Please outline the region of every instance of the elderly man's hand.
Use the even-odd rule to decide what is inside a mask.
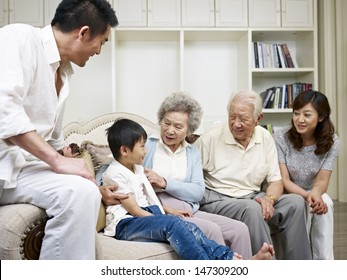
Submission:
[[[124,194],[114,193],[116,192],[113,192],[117,190],[117,186],[100,186],[99,189],[102,196],[102,199],[106,206],[119,204],[122,202],[120,201],[129,197],[128,195]]]
[[[265,196],[261,198],[260,197],[256,197],[255,200],[260,204],[262,208],[262,212],[264,220],[268,221],[273,215],[275,210],[273,206],[274,203],[269,197]]]

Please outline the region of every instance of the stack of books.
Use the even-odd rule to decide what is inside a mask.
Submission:
[[[257,42],[253,42],[254,50],[254,67],[257,68],[298,68],[298,66],[295,55],[290,51],[286,43],[273,43]]]
[[[263,101],[263,108],[280,109],[292,108],[293,99],[294,100],[298,94],[304,91],[312,90],[312,84],[310,83],[297,82],[292,84],[287,84],[280,86],[274,86],[267,89],[260,93]]]

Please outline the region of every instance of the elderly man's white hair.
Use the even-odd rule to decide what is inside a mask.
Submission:
[[[242,90],[232,93],[227,106],[227,111],[229,114],[231,105],[234,101],[240,101],[244,103],[244,104],[251,105],[253,108],[253,116],[254,120],[257,120],[258,118],[262,113],[262,99],[260,95],[256,92],[251,90]]]

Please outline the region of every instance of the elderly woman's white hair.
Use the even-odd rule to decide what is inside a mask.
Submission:
[[[188,134],[191,134],[197,130],[201,122],[203,112],[201,107],[199,103],[194,99],[185,93],[183,92],[175,92],[170,95],[164,99],[159,108],[157,114],[159,125],[167,112],[181,112],[188,113]]]
[[[228,103],[227,110],[228,114],[230,111],[230,107],[233,102],[237,100],[241,100],[244,104],[251,105],[253,108],[253,116],[254,120],[257,120],[258,118],[262,113],[262,99],[258,93],[254,91],[250,90],[239,90],[241,91],[234,92],[231,96]]]

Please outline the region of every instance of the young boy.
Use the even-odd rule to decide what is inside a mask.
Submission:
[[[145,144],[147,137],[145,130],[136,122],[126,119],[120,119],[115,122],[107,131],[108,142],[113,155],[114,159],[103,175],[103,183],[112,185],[117,184],[118,188],[117,192],[127,194],[129,194],[129,198],[122,200],[120,205],[108,206],[107,211],[105,234],[123,240],[162,242],[167,242],[182,259],[189,259],[193,260],[201,259],[210,260],[243,259],[240,255],[231,251],[229,247],[220,245],[213,241],[206,238],[199,228],[193,224],[185,221],[177,216],[166,215],[152,187],[144,174],[142,164],[145,154]],[[268,259],[272,258],[273,252],[273,247],[266,244],[263,247],[255,257],[257,258]]]

